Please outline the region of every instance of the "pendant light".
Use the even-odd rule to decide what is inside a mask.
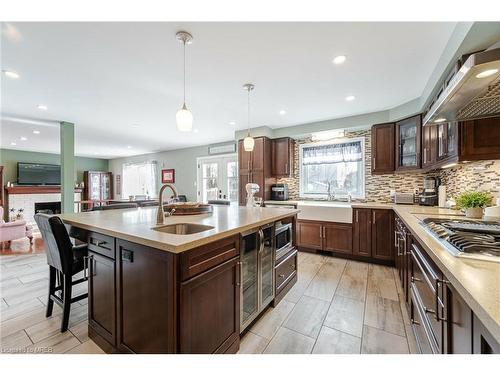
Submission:
[[[243,85],[244,89],[247,90],[248,94],[248,98],[247,102],[248,106],[248,120],[247,118],[248,126],[248,131],[247,135],[244,139],[243,143],[245,151],[249,152],[253,151],[255,142],[253,138],[250,135],[250,91],[254,90],[254,85],[250,83],[246,83],[248,84]]]
[[[183,45],[184,62],[183,75],[183,88],[184,92],[183,97],[183,105],[181,109],[177,111],[176,116],[177,130],[184,132],[188,132],[192,130],[193,116],[191,112],[187,109],[186,104],[186,48],[186,44],[191,44],[193,39],[192,35],[184,31],[180,31],[176,33],[176,37]]]

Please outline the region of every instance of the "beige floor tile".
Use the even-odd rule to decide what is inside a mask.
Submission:
[[[88,333],[88,322],[89,321],[85,320],[81,322],[69,328],[69,329],[77,338],[80,342],[84,342],[88,340],[89,340]]]
[[[61,317],[58,315],[46,319],[40,322],[25,329],[27,333],[31,340],[35,343],[39,342],[60,332],[61,322]]]
[[[310,282],[310,281],[304,282],[306,281],[298,280],[296,284],[291,288],[289,292],[285,295],[284,300],[294,303],[297,303],[303,295],[308,286]]]
[[[28,312],[44,306],[43,305],[38,298],[33,298],[31,300],[19,303],[20,304],[5,307],[1,309],[0,315],[0,319],[2,323],[8,320]]]
[[[324,263],[310,283],[304,294],[308,296],[320,299],[327,301],[331,301],[341,277],[346,262],[344,259],[343,262],[337,263]]]
[[[393,268],[388,267],[379,265],[369,264],[368,280],[367,293],[372,295],[397,301],[399,300],[399,294],[397,289],[395,276]]]
[[[367,280],[368,270],[368,265],[358,262],[349,261],[347,264],[337,289],[336,294],[342,296],[360,300],[364,302],[366,295]]]
[[[315,340],[309,337],[283,327],[281,327],[271,341],[263,353],[270,354],[307,354],[311,353]]]
[[[22,272],[30,271],[31,269],[29,265],[20,265],[22,266],[10,267],[2,267],[2,269],[0,273],[0,280],[3,284],[3,282],[12,278],[18,278],[16,277],[24,273]],[[2,257],[4,256],[0,257],[0,258],[4,258]]]
[[[317,273],[323,264],[324,263],[304,263],[298,266],[298,280],[300,281],[309,283],[314,277]]]
[[[2,297],[0,300],[0,307],[2,311],[6,308],[8,307],[8,306],[4,299]]]
[[[45,307],[42,306],[31,311],[25,313],[21,315],[16,316],[4,322],[2,320],[0,332],[2,338],[13,333],[31,326],[43,321],[46,320],[45,313]]]
[[[392,334],[382,330],[364,325],[364,330],[363,335],[361,351],[362,354],[408,354],[408,346],[405,338],[397,335]]]
[[[15,353],[27,347],[32,344],[32,343],[28,336],[24,330],[20,330],[10,335],[5,337],[0,340],[0,346],[2,350],[2,353]]]
[[[77,346],[70,350],[65,352],[65,354],[105,354],[105,352],[92,341],[90,340],[89,340]]]
[[[362,335],[364,308],[364,302],[358,300],[345,297],[336,294],[333,300],[323,325],[336,329],[354,336],[361,337]]]
[[[400,302],[400,306],[402,313],[403,320],[409,351],[412,354],[417,354],[418,350],[416,341],[411,324],[410,319],[406,305],[406,302],[402,299]]]
[[[296,304],[283,300],[274,308],[269,308],[265,313],[250,329],[250,331],[260,336],[270,340],[274,335],[277,331],[281,325],[286,319]]]
[[[293,310],[283,325],[283,326],[310,337],[316,339],[320,331],[324,319],[327,313],[329,305],[329,302],[304,295],[295,306]]]
[[[30,274],[26,274],[22,276],[19,277],[19,280],[23,283],[29,283],[34,281],[43,280],[48,280],[49,276],[48,266],[45,266],[46,269],[42,271],[36,272]]]
[[[313,350],[312,354],[360,354],[361,338],[353,336],[343,332],[323,326],[320,333]]]
[[[81,344],[79,340],[69,331],[62,333],[58,333],[39,342],[28,347],[28,349],[32,350],[35,354],[42,353],[53,353],[51,354],[63,353],[70,350],[75,347]]]
[[[241,338],[240,347],[238,354],[261,354],[269,343],[268,339],[261,337],[249,331]]]
[[[388,332],[402,336],[405,336],[405,330],[399,302],[370,295],[367,296],[365,311],[364,324],[376,328],[384,330]]]

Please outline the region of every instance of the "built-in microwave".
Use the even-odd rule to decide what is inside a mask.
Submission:
[[[293,232],[292,231],[292,223],[283,224],[277,223],[275,227],[275,233],[276,263],[278,263],[278,260],[286,254],[292,245]]]

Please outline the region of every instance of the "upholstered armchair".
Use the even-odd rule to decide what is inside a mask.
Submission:
[[[3,207],[0,206],[0,242],[10,241],[23,238],[28,237],[31,244],[33,239],[32,230],[31,226],[27,225],[24,220],[20,220],[12,222],[4,222],[3,218],[4,216],[4,212]]]

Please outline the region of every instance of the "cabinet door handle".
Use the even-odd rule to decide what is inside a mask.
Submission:
[[[376,158],[374,157],[372,158],[373,162],[372,165],[373,163],[373,168],[371,169],[376,170]]]
[[[425,164],[427,161],[427,156],[426,158],[427,154],[427,148],[424,148],[423,153],[423,163]]]
[[[322,237],[325,238],[326,238],[326,234],[325,229],[327,228],[323,227],[322,228]]]
[[[238,274],[236,280],[236,286],[241,286],[242,284],[242,262],[240,261],[237,262]]]
[[[279,278],[283,278],[286,276],[283,274],[279,274],[278,276]]]
[[[86,280],[88,280],[89,275],[88,274],[88,262],[89,256],[85,256],[83,259],[84,262],[83,277]]]
[[[439,311],[439,286],[443,284],[447,284],[448,282],[449,281],[436,279],[435,284],[436,287],[435,292],[435,314],[437,321],[441,321],[445,322],[448,320],[445,318],[440,316]]]
[[[358,223],[359,219],[359,212],[360,211],[356,210],[356,223]]]
[[[422,282],[422,280],[413,276],[411,278],[411,282],[415,283],[416,282]]]
[[[373,219],[373,223],[374,225],[376,221],[375,216],[375,211],[373,211],[372,214]]]
[[[420,323],[419,322],[412,318],[411,321],[411,323],[416,325],[420,325]]]

